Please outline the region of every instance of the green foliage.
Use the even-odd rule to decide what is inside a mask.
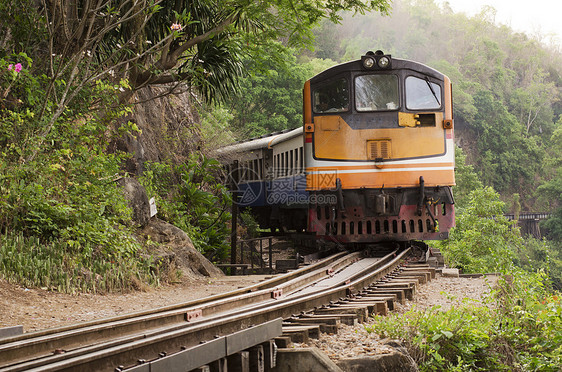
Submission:
[[[562,125],[562,116],[558,122],[559,127],[554,132],[549,141],[549,150],[551,157],[547,165],[548,173],[549,177],[545,181],[538,189],[536,194],[543,201],[545,205],[553,210],[552,217],[540,225],[547,231],[547,236],[551,239],[555,241],[560,245],[562,242]]]
[[[545,230],[549,238],[558,243],[562,243],[562,208],[559,208],[554,211],[549,219],[545,221],[540,224],[541,228]]]
[[[245,210],[247,211],[244,211],[239,214],[242,224],[246,229],[246,232],[248,236],[248,238],[257,238],[259,235],[259,224],[256,220],[254,216],[252,214],[250,210]]]
[[[214,106],[205,106],[201,113],[201,133],[203,137],[203,144],[206,150],[212,151],[211,150],[232,144],[235,140],[235,136],[231,129],[231,123],[234,117],[231,111],[222,107]]]
[[[542,272],[547,276],[549,287],[559,291],[562,290],[562,248],[555,242],[547,240],[538,240],[530,236],[524,239],[524,249],[517,252],[517,256],[515,261],[515,265],[528,272],[533,273]]]
[[[142,257],[142,246],[134,239],[129,210],[115,181],[126,158],[123,153],[107,154],[108,143],[126,133],[133,135],[139,130],[134,123],[122,123],[132,109],[126,106],[134,90],[154,84],[166,84],[173,91],[182,82],[208,101],[220,101],[236,88],[243,58],[259,61],[269,42],[283,38],[290,46],[310,45],[311,27],[323,18],[338,22],[342,10],[387,12],[389,5],[386,0],[325,2],[309,1],[252,2],[244,1],[149,1],[111,0],[101,5],[86,1],[62,0],[53,7],[26,0],[0,3],[0,183],[0,232],[2,236],[2,276],[33,285],[44,285],[66,291],[128,288],[133,279],[150,282],[149,262]],[[216,180],[220,166],[215,160],[192,158],[186,165],[154,164],[147,173],[147,179],[158,175],[147,184],[166,196],[161,204],[164,216],[189,232],[198,248],[209,255],[224,256],[230,195]],[[301,99],[289,96],[280,108],[291,107]],[[227,114],[218,113],[218,122],[224,122]],[[295,121],[297,109],[287,115]],[[280,116],[277,125],[287,125]]]
[[[500,282],[500,291],[497,298],[497,309],[499,325],[498,334],[505,340],[510,343],[518,356],[523,370],[557,371],[562,362],[562,349],[559,344],[562,339],[562,304],[560,300],[560,293],[552,293],[545,290],[547,282],[545,273],[532,274],[516,271],[512,277]]]
[[[499,278],[499,290],[492,291],[493,296],[484,301],[484,306],[478,306],[465,299],[463,305],[443,311],[438,305],[420,312],[416,307],[403,315],[375,316],[375,322],[365,328],[370,332],[376,332],[382,337],[388,337],[401,340],[422,371],[441,371],[445,370],[464,371],[503,371],[526,370],[557,371],[562,361],[562,349],[559,344],[562,339],[562,305],[559,294],[552,295],[545,292],[543,287],[544,277],[540,275],[532,275],[517,273],[514,277]]]
[[[482,156],[481,161],[480,173],[485,184],[490,185],[500,192],[517,187],[522,192],[526,192],[534,180],[535,175],[540,173],[544,150],[539,147],[534,138],[524,137],[524,127],[507,110],[499,100],[495,99],[492,93],[482,91],[475,95],[475,104],[478,110],[471,127],[477,134],[477,148]]]
[[[453,187],[453,192],[455,200],[455,207],[458,214],[459,208],[465,208],[468,206],[470,199],[470,193],[475,190],[483,188],[482,182],[481,182],[472,165],[466,164],[466,157],[461,148],[457,147],[455,149],[455,180],[456,186]]]
[[[553,241],[539,241],[532,237],[521,238],[514,222],[507,221],[502,215],[506,209],[506,205],[499,200],[499,196],[490,188],[484,188],[471,166],[465,163],[466,158],[458,147],[456,153],[456,185],[454,191],[456,206],[456,225],[447,241],[434,243],[441,248],[447,258],[449,264],[470,272],[485,272],[500,271],[506,273],[510,271],[512,266],[520,268],[530,273],[545,272],[552,288],[560,290],[562,286],[562,246]],[[517,217],[520,210],[519,195],[514,193],[512,209]],[[546,222],[555,221],[555,217]]]
[[[107,120],[121,117],[131,111],[127,108],[115,106],[114,85],[95,84],[77,105],[68,106],[46,131],[47,123],[38,115],[43,107],[53,107],[45,92],[45,79],[33,73],[31,60],[23,52],[0,60],[0,91],[3,95],[0,116],[0,230],[2,234],[1,275],[28,285],[43,286],[64,291],[85,290],[100,291],[134,288],[141,282],[155,282],[149,270],[150,261],[142,257],[142,247],[132,236],[129,210],[120,189],[115,182],[125,155],[120,153],[110,154],[105,153],[108,142],[115,133],[107,130]],[[92,101],[109,104],[103,115],[85,110]],[[123,132],[136,129],[131,124],[124,124]],[[23,64],[20,71],[15,70],[16,62]],[[57,81],[55,85],[64,86],[64,81]]]
[[[272,51],[261,56],[259,61],[249,59],[245,61],[245,68],[251,74],[240,80],[240,88],[237,94],[233,96],[229,103],[233,117],[232,124],[238,132],[242,132],[242,138],[254,137],[281,130],[295,128],[302,125],[302,90],[304,82],[313,76],[315,66],[319,63],[315,60],[304,63],[298,63],[293,50],[285,47],[278,43],[270,43],[268,48]]]
[[[40,287],[61,292],[103,292],[121,291],[129,289],[141,289],[147,283],[153,284],[158,282],[158,278],[153,274],[154,265],[150,259],[131,256],[128,252],[136,251],[138,244],[126,236],[119,236],[124,242],[119,243],[124,252],[116,251],[109,252],[94,243],[87,243],[78,250],[77,245],[63,239],[45,241],[33,236],[26,237],[22,234],[10,233],[0,236],[0,273],[6,279],[27,287]]]
[[[468,206],[456,215],[456,226],[451,232],[448,240],[436,243],[442,250],[450,266],[461,268],[465,272],[497,272],[508,273],[513,267],[513,262],[516,252],[523,249],[523,241],[517,228],[503,216],[505,204],[499,200],[499,195],[492,189],[488,187],[470,192]]]
[[[241,62],[244,57],[259,59],[264,46],[272,41],[283,40],[288,45],[295,47],[311,46],[312,35],[311,28],[324,18],[336,23],[341,19],[340,12],[346,10],[362,13],[373,11],[387,13],[390,7],[389,0],[360,1],[352,0],[320,2],[313,0],[290,1],[202,0],[193,1],[179,0],[163,0],[156,2],[149,0],[110,0],[100,4],[87,1],[60,0],[57,6],[40,6],[31,1],[17,0],[27,14],[23,17],[14,17],[31,30],[24,36],[47,36],[35,39],[41,47],[34,57],[45,62],[56,79],[70,71],[72,90],[80,90],[84,82],[90,83],[105,74],[110,80],[114,77],[123,77],[130,81],[132,91],[150,85],[183,82],[195,87],[209,102],[220,102],[231,94],[241,73]],[[1,29],[9,40],[14,34],[21,35],[26,29],[11,20]],[[6,10],[9,15],[15,16],[17,7],[4,5],[0,10]],[[131,96],[125,93],[122,97],[123,102]]]
[[[155,163],[149,163],[140,181],[146,188],[149,195],[155,196],[159,209],[159,216],[187,232],[197,249],[211,259],[216,260],[224,258],[228,252],[229,247],[227,241],[230,231],[228,225],[231,216],[229,210],[232,200],[227,188],[221,183],[222,171],[220,163],[201,154],[192,154],[186,164],[174,165]]]
[[[387,321],[378,315],[375,319],[375,325],[366,328],[371,332],[375,332],[384,337],[389,337],[405,341],[411,354],[418,364],[421,371],[442,370],[471,370],[492,370],[480,367],[492,367],[496,357],[487,350],[491,348],[488,332],[491,327],[492,315],[486,308],[478,307],[464,307],[443,312],[439,306],[435,306],[427,310],[421,311],[415,308],[406,313],[403,318],[391,315]]]
[[[37,43],[47,39],[47,33],[45,28],[40,26],[44,21],[43,16],[35,6],[36,2],[33,0],[12,0],[10,1],[4,1],[0,2],[0,35],[10,35],[7,37],[2,37],[2,48],[0,48],[0,58],[6,57],[5,53],[9,53],[13,52],[18,53],[28,51],[36,47]]]

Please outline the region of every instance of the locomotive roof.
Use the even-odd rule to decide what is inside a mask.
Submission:
[[[248,151],[259,149],[274,145],[302,134],[303,127],[299,127],[295,129],[290,129],[272,133],[242,141],[223,147],[217,150],[217,154],[221,155],[225,154]]]
[[[365,72],[370,71],[363,68],[361,60],[356,60],[337,65],[321,72],[310,79],[311,84],[322,81],[336,75],[346,72]],[[371,70],[374,71],[391,71],[399,69],[407,69],[428,75],[440,80],[443,80],[444,74],[424,64],[404,59],[392,58],[392,68],[387,70]]]

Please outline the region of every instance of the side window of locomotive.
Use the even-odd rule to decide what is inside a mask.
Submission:
[[[394,75],[362,75],[355,78],[355,102],[357,111],[361,112],[368,111],[373,111],[394,110],[398,109],[399,105],[398,78]]]
[[[412,110],[416,110],[439,109],[441,106],[441,88],[438,84],[430,82],[429,80],[412,76],[408,76],[405,81],[406,99],[406,108]]]
[[[347,79],[341,78],[320,87],[313,92],[313,107],[315,113],[331,113],[344,112],[349,110],[349,96]]]

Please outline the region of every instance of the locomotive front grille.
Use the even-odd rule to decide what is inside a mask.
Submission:
[[[391,140],[368,140],[367,143],[367,152],[369,160],[384,159],[391,159]]]

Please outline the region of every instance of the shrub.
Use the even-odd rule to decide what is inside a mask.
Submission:
[[[490,186],[470,191],[468,206],[460,211],[456,218],[456,227],[452,229],[449,239],[435,244],[440,247],[450,266],[459,268],[468,273],[510,272],[517,252],[523,248],[523,242],[518,229],[513,221],[508,221],[503,215],[504,203],[499,200],[499,196]]]
[[[228,224],[231,216],[229,211],[232,200],[231,195],[221,181],[221,177],[223,178],[221,165],[217,160],[208,158],[202,154],[192,154],[186,164],[174,165],[162,163],[149,163],[140,182],[145,186],[149,195],[154,195],[157,199],[160,217],[186,231],[192,240],[196,248],[210,259],[215,260],[223,259],[227,255],[229,248],[227,241],[230,232]]]
[[[377,333],[383,337],[389,337],[401,340],[422,371],[478,371],[557,371],[562,362],[562,307],[559,294],[550,294],[544,290],[545,276],[540,274],[530,275],[519,272],[513,276],[500,279],[499,289],[492,292],[484,308],[468,303],[443,312],[438,305],[421,312],[415,308],[403,315],[395,314],[387,317],[375,316],[375,323],[366,327],[367,331]]]
[[[129,112],[128,108],[117,105],[116,87],[103,84],[85,86],[79,100],[74,105],[66,106],[56,121],[52,118],[53,103],[47,98],[45,76],[35,76],[31,70],[32,62],[24,53],[0,59],[0,235],[0,275],[28,286],[39,286],[63,291],[86,290],[90,291],[126,289],[139,286],[140,282],[153,283],[158,280],[150,274],[150,260],[142,257],[142,246],[132,237],[131,212],[120,189],[114,181],[127,154],[109,154],[105,151],[113,133],[108,129],[110,122]],[[104,112],[91,110],[91,105],[104,105]],[[63,80],[56,80],[53,89],[66,84]],[[130,131],[136,129],[125,123],[123,129]]]

